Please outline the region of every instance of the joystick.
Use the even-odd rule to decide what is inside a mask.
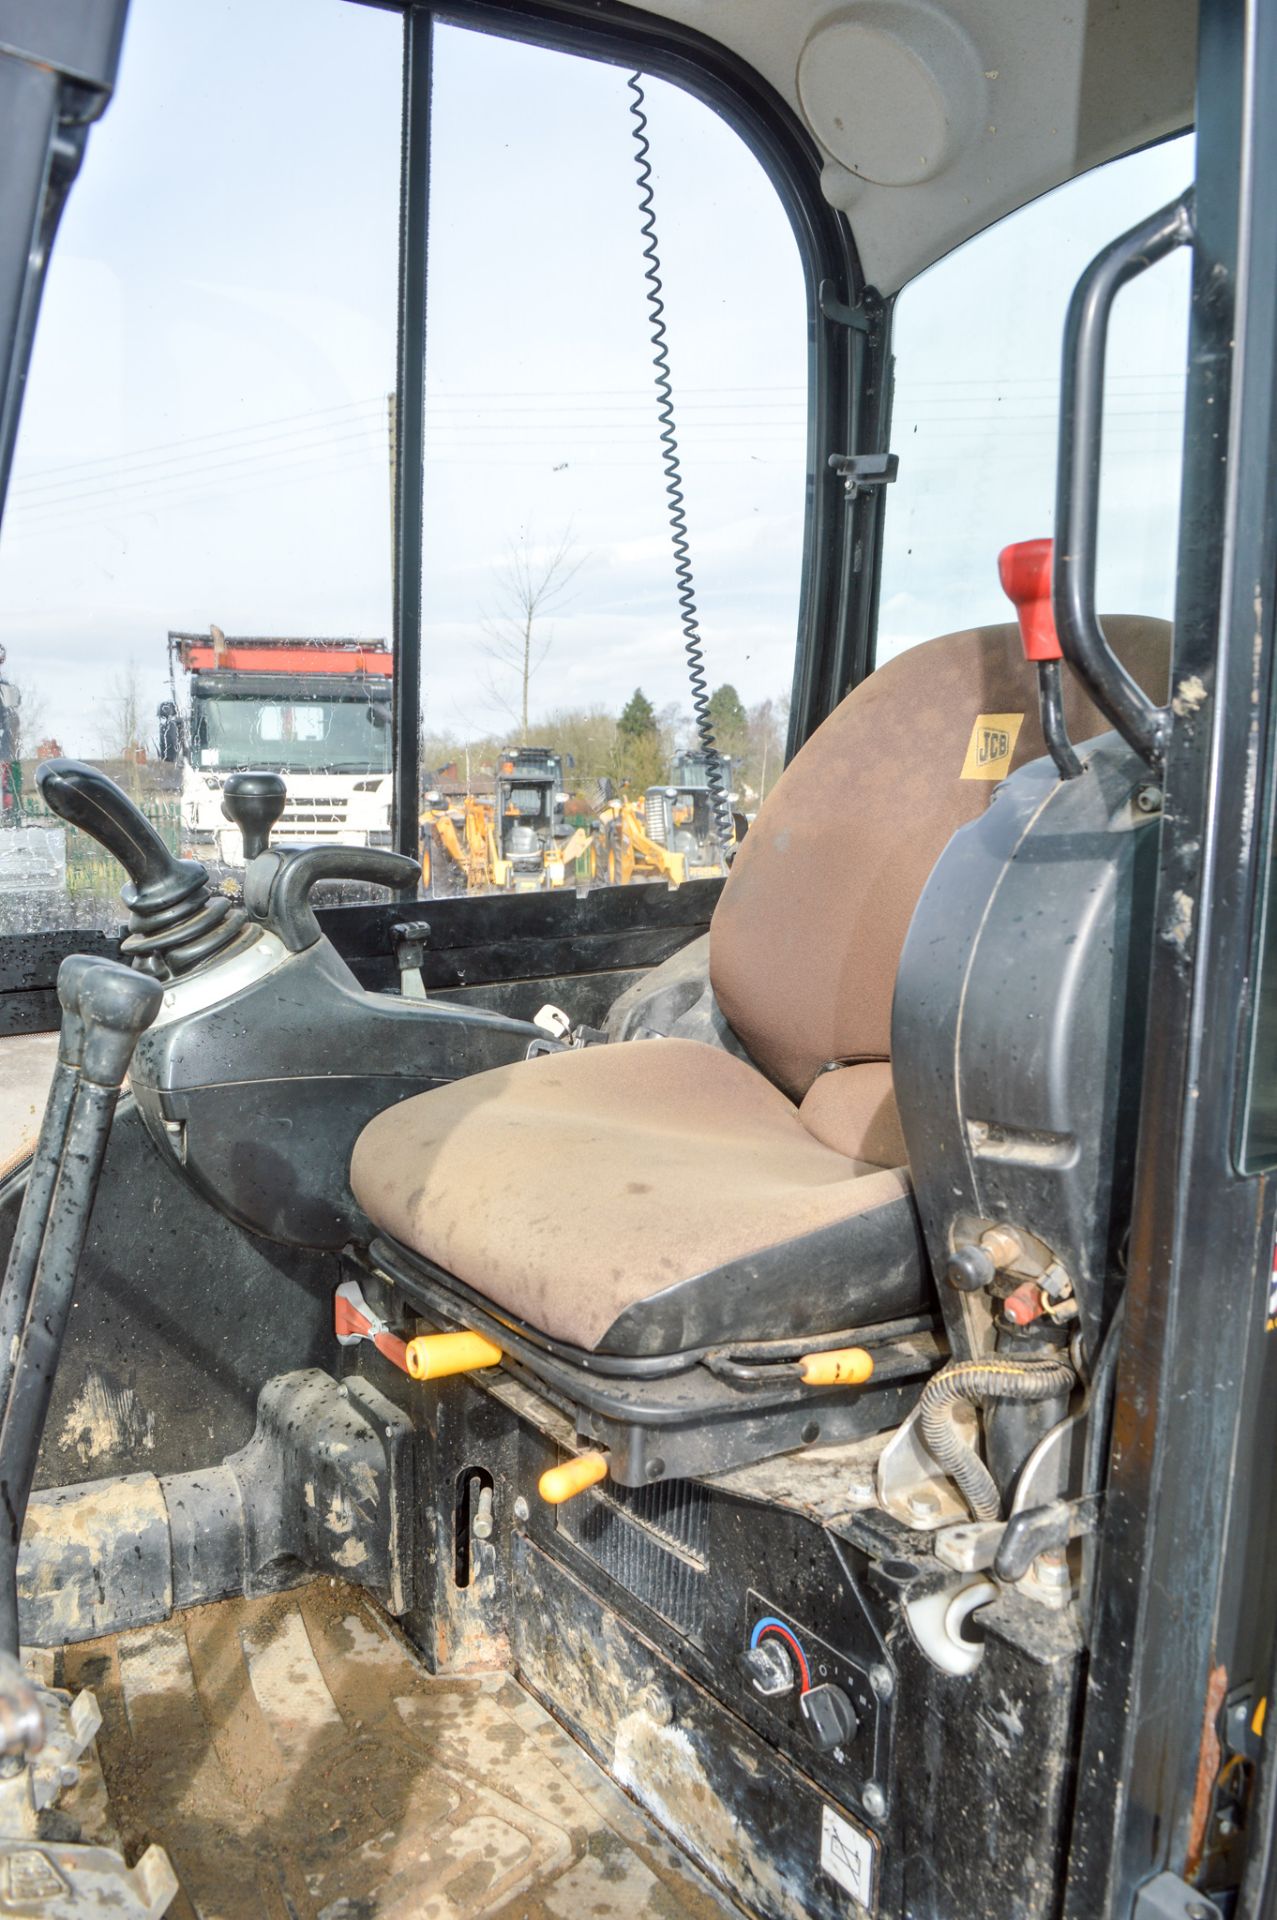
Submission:
[[[42,762],[35,776],[44,799],[53,812],[94,839],[122,865],[129,877],[121,895],[130,912],[129,930],[121,946],[122,954],[140,971],[162,978],[187,974],[237,942],[245,943],[258,937],[242,907],[233,904],[229,896],[212,892],[204,864],[175,855],[133,801],[99,769],[64,758]]]
[[[277,773],[244,771],[231,774],[224,784],[222,811],[239,830],[242,838],[245,863],[256,858],[268,848],[270,833],[283,812],[286,801],[286,789],[284,779]]]

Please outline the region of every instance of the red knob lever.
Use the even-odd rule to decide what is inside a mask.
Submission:
[[[1051,583],[1053,543],[1048,537],[1010,544],[998,556],[999,576],[1003,589],[1016,607],[1025,657],[1028,662],[1057,661],[1062,658],[1051,602]]]

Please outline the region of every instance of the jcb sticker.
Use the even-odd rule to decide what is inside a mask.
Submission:
[[[1024,717],[1023,713],[978,714],[973,728],[960,777],[964,780],[1000,780],[1007,775]]]

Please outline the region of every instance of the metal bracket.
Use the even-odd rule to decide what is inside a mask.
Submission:
[[[899,457],[894,454],[829,454],[828,465],[843,481],[846,495],[849,500],[855,499],[861,491],[883,487],[895,481],[898,473]]]
[[[1132,1910],[1131,1920],[1223,1920],[1221,1909],[1212,1899],[1168,1870],[1157,1875],[1138,1890]]]

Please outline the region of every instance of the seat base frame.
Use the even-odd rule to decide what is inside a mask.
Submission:
[[[757,1362],[748,1344],[628,1361],[554,1344],[499,1311],[430,1263],[383,1236],[372,1243],[363,1269],[370,1280],[379,1280],[413,1312],[444,1331],[462,1328],[483,1333],[502,1348],[504,1369],[570,1415],[579,1438],[608,1452],[610,1478],[630,1488],[726,1471],[804,1447],[842,1443],[896,1427],[909,1414],[926,1380],[944,1357],[926,1317],[793,1343],[804,1351],[853,1342],[869,1349],[875,1358],[871,1381],[857,1387],[816,1388],[804,1384],[792,1360]]]

